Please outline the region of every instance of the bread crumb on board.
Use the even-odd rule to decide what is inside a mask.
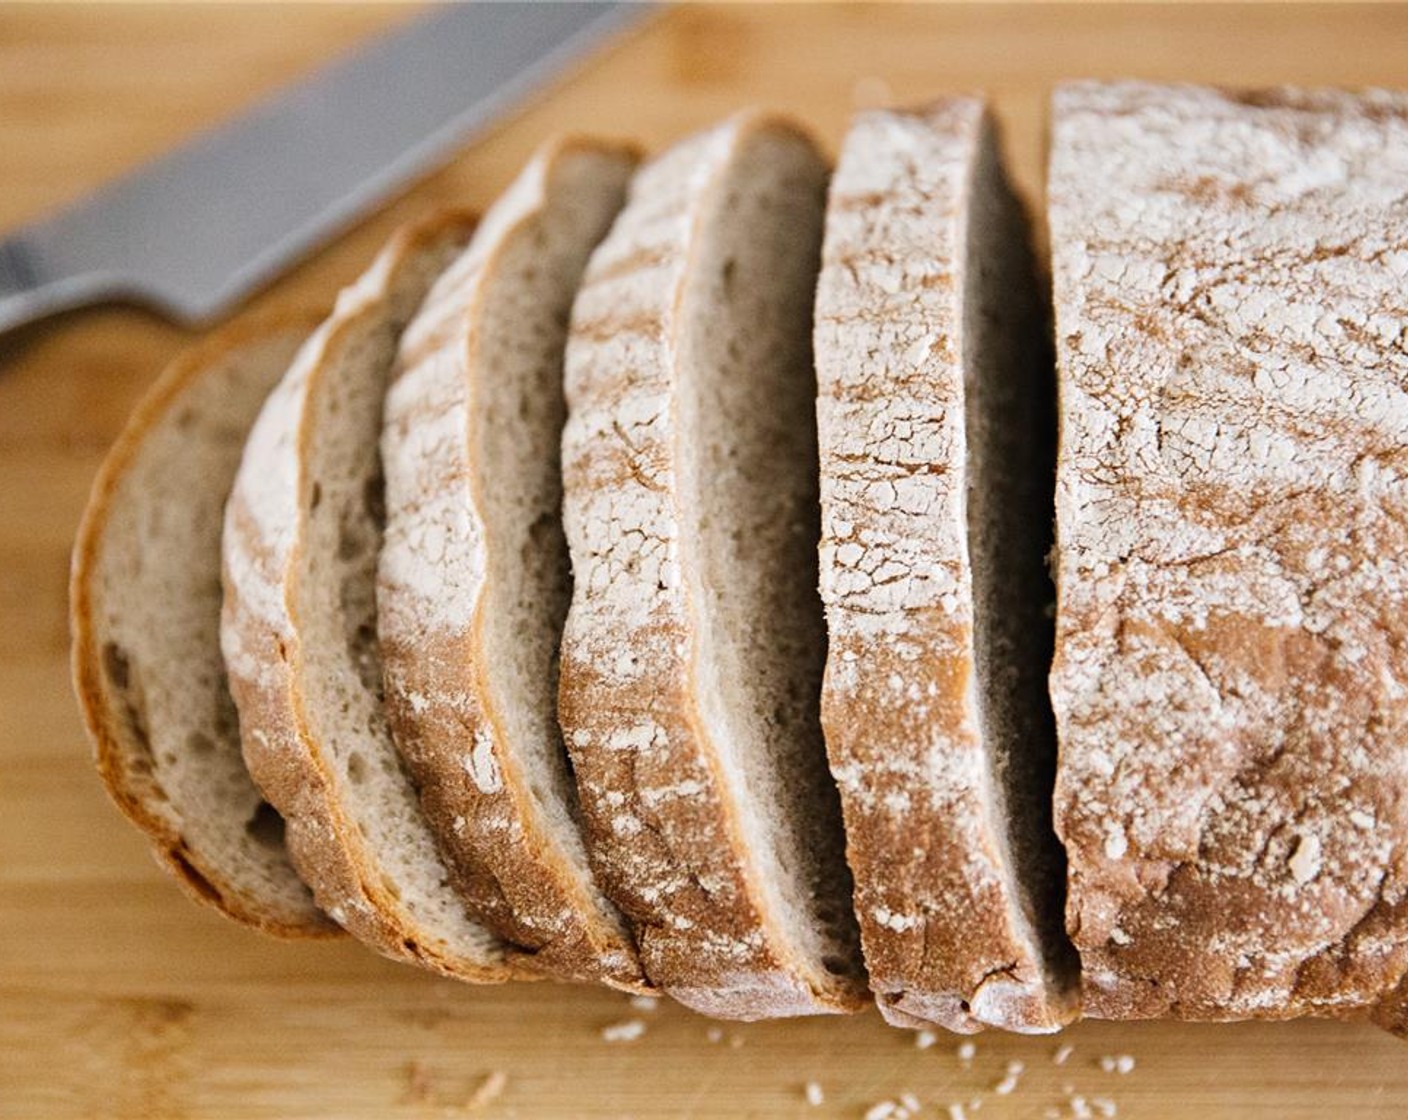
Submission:
[[[644,1021],[639,1019],[632,1019],[614,1023],[602,1028],[600,1033],[602,1040],[609,1043],[626,1042],[633,1042],[641,1038],[646,1031],[646,1025]]]
[[[648,1013],[656,1011],[660,1003],[659,997],[642,994],[635,994],[630,997],[629,1004],[635,1010]]]
[[[1009,1095],[1015,1091],[1018,1086],[1020,1077],[1025,1069],[1025,1063],[1019,1060],[1012,1060],[1007,1063],[1004,1077],[993,1086],[993,1092],[1002,1096]]]
[[[1053,1064],[1060,1066],[1065,1064],[1074,1052],[1075,1047],[1072,1044],[1066,1043],[1057,1047],[1053,1054],[1052,1059]]]
[[[803,1088],[803,1095],[808,1105],[812,1107],[819,1107],[825,1103],[825,1096],[821,1085],[815,1081],[807,1081]]]
[[[1112,1072],[1124,1075],[1131,1073],[1136,1067],[1134,1056],[1127,1054],[1106,1055],[1099,1058],[1099,1066],[1105,1072]]]
[[[956,1047],[956,1053],[959,1060],[964,1066],[970,1066],[975,1058],[977,1050],[975,1043],[970,1040],[965,1040]]]
[[[926,1050],[931,1048],[938,1042],[938,1036],[935,1031],[928,1029],[921,1029],[916,1032],[914,1036],[914,1044],[917,1049],[922,1050]]]
[[[496,1070],[487,1074],[466,1100],[465,1106],[467,1110],[474,1111],[484,1108],[502,1095],[507,1084],[507,1076],[502,1070]]]

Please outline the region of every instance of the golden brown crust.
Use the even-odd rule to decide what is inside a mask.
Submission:
[[[421,801],[460,889],[491,928],[524,950],[524,965],[558,978],[598,981],[635,993],[649,990],[625,924],[592,882],[573,867],[540,799],[517,751],[541,749],[538,743],[515,744],[512,722],[498,706],[507,684],[494,678],[511,670],[487,643],[492,543],[485,489],[497,484],[488,466],[477,461],[476,398],[487,370],[480,352],[485,333],[503,326],[483,322],[495,288],[513,280],[502,271],[508,249],[563,203],[557,181],[565,159],[584,153],[612,163],[622,180],[635,160],[634,151],[585,139],[562,138],[545,145],[489,214],[471,246],[446,270],[405,336],[387,408],[383,447],[388,483],[388,527],[379,576],[378,607],[389,719],[400,751],[416,779]]]
[[[212,906],[237,921],[274,936],[289,938],[340,936],[341,930],[310,903],[303,918],[280,917],[271,907],[229,880],[225,871],[186,841],[169,797],[156,774],[150,745],[134,732],[122,701],[113,694],[104,675],[94,598],[100,555],[119,485],[143,449],[147,437],[180,401],[182,394],[214,364],[252,344],[287,334],[289,351],[317,325],[314,315],[292,313],[236,322],[176,358],[142,398],[99,469],[75,541],[70,587],[71,653],[75,689],[94,748],[97,768],[114,803],[150,839],[155,857],[196,900]]]
[[[385,315],[401,269],[414,267],[418,255],[464,243],[474,225],[469,215],[450,213],[399,231],[359,283],[342,294],[335,312],[301,354],[270,402],[287,412],[272,415],[270,454],[258,464],[246,463],[227,512],[225,556],[225,615],[222,631],[234,695],[240,711],[245,756],[256,782],[285,817],[290,852],[323,908],[360,939],[387,955],[474,982],[500,982],[519,972],[498,950],[479,959],[436,943],[411,921],[408,910],[398,903],[398,886],[383,880],[350,813],[341,802],[338,784],[322,751],[316,746],[300,683],[306,654],[297,637],[300,625],[287,583],[303,548],[302,471],[311,451],[313,416],[305,404],[363,324]],[[253,490],[272,471],[273,486],[256,495]],[[264,508],[260,502],[274,497],[280,508]]]
[[[802,958],[779,916],[761,907],[757,871],[739,816],[737,776],[724,773],[699,703],[692,649],[699,626],[680,575],[676,409],[671,380],[690,258],[698,249],[700,215],[745,140],[768,129],[799,135],[792,124],[750,114],[686,142],[639,172],[627,210],[593,258],[575,307],[568,359],[569,423],[564,439],[564,516],[574,559],[574,596],[563,644],[559,714],[576,772],[594,865],[609,895],[631,919],[648,976],[671,994],[706,1014],[746,1018],[855,1010],[864,996],[852,976],[826,975]]]
[[[832,182],[815,317],[823,518],[821,586],[828,613],[829,647],[821,715],[846,817],[847,850],[870,982],[883,1015],[897,1025],[937,1024],[963,1033],[994,1027],[1031,1032],[1053,1031],[1074,1016],[1073,1000],[1046,972],[1042,946],[1027,922],[997,805],[989,752],[1040,748],[1042,743],[984,744],[979,723],[974,580],[965,514],[971,501],[965,441],[982,437],[965,429],[965,358],[977,361],[964,338],[966,276],[984,263],[969,260],[965,233],[976,220],[973,184],[985,141],[985,108],[978,98],[951,98],[914,111],[871,111],[854,121]],[[978,372],[1016,378],[1017,371],[989,363]],[[1033,301],[1014,291],[1014,309]],[[1013,318],[1009,329],[1040,328]]]
[[[1062,740],[1056,818],[1070,855],[1069,930],[1082,955],[1086,1008],[1097,1017],[1215,1019],[1366,1016],[1402,1032],[1408,960],[1408,674],[1401,606],[1408,583],[1408,479],[1404,277],[1408,274],[1408,188],[1399,168],[1408,144],[1408,100],[1402,93],[1280,90],[1242,95],[1189,86],[1079,83],[1056,94],[1050,191],[1062,404],[1058,484],[1058,643],[1051,684]]]

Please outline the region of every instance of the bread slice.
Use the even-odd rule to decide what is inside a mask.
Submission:
[[[246,769],[219,645],[221,517],[243,443],[261,402],[315,324],[292,315],[284,320],[231,327],[176,358],[140,403],[99,470],[75,544],[70,595],[75,686],[105,784],[116,805],[150,838],[156,856],[197,899],[263,932],[285,937],[332,936],[341,931],[318,910],[288,858],[281,819],[261,797]]]
[[[592,258],[574,308],[567,360],[569,418],[564,436],[564,518],[576,577],[562,652],[560,714],[580,789],[589,845],[605,888],[633,923],[647,976],[686,1004],[716,1016],[748,1018],[853,1010],[864,999],[837,794],[826,768],[817,707],[826,638],[816,585],[817,483],[810,331],[827,168],[809,140],[788,124],[749,112],[673,148],[636,175],[626,208]]]
[[[1074,83],[1055,95],[1049,196],[1061,382],[1057,654],[1051,682],[1061,742],[1055,816],[1070,857],[1069,929],[1082,957],[1085,1007],[1092,1016],[1218,1019],[1370,1015],[1387,1028],[1408,1033],[1408,482],[1408,345],[1408,94],[1281,90],[1240,93],[1188,86]]]
[[[501,941],[470,916],[457,896],[386,726],[375,624],[375,573],[382,526],[382,483],[377,448],[384,394],[399,335],[441,269],[465,246],[473,223],[453,215],[398,233],[362,278],[341,294],[332,315],[309,340],[266,402],[247,443],[226,514],[223,543],[225,591],[222,644],[239,713],[245,758],[257,783],[286,819],[291,856],[322,908],[359,938],[389,956],[414,961],[466,980],[504,979],[511,971]]]
[[[830,193],[815,328],[822,499],[821,585],[830,642],[822,707],[828,749],[844,806],[849,860],[870,983],[884,1017],[897,1024],[935,1023],[962,1032],[990,1026],[1025,1032],[1054,1031],[1074,1016],[1076,968],[1062,925],[1064,864],[1049,812],[1056,746],[1045,688],[1051,650],[1050,585],[1043,565],[1049,547],[1054,389],[1044,294],[1034,267],[1026,216],[1004,178],[993,124],[979,99],[953,98],[913,112],[877,111],[859,115],[847,135]]]
[[[645,984],[629,930],[594,882],[580,830],[575,789],[557,721],[558,648],[572,584],[561,518],[560,444],[563,421],[563,360],[569,310],[587,259],[621,206],[636,157],[628,148],[561,139],[545,145],[486,216],[468,248],[442,275],[404,336],[387,401],[381,446],[386,475],[387,525],[377,581],[378,620],[390,724],[447,862],[476,912],[500,935],[531,953],[530,964],[549,975],[642,991]]]

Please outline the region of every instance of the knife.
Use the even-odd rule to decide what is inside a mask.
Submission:
[[[152,162],[108,184],[76,205],[0,239],[0,333],[55,312],[113,299],[139,303],[187,324],[202,324],[265,282],[332,232],[442,161],[467,139],[583,53],[648,10],[650,5],[595,2],[451,4],[417,20]]]

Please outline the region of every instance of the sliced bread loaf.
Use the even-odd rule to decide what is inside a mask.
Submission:
[[[647,976],[680,1000],[712,1015],[745,1018],[853,1010],[864,996],[836,789],[827,771],[817,708],[826,637],[816,586],[817,478],[810,330],[828,168],[808,139],[786,123],[747,113],[671,149],[635,176],[626,208],[592,258],[573,310],[566,371],[569,417],[564,436],[564,517],[574,570],[573,596],[563,641],[560,714],[579,785],[589,846],[603,885],[633,923]]]
[[[1049,194],[1061,393],[1057,494],[1058,630],[1052,686],[1061,744],[1055,815],[1070,857],[1069,929],[1082,957],[1085,1009],[1094,1016],[1217,1019],[1371,1015],[1385,1027],[1408,1034],[1408,394],[1408,94],[1272,90],[1242,93],[1186,86],[1075,83],[1055,95]]]
[[[621,206],[636,157],[621,147],[565,139],[547,144],[488,213],[466,251],[441,276],[404,336],[387,401],[381,445],[386,474],[387,522],[377,589],[379,632],[391,727],[457,884],[488,925],[527,952],[532,966],[551,975],[640,990],[645,984],[626,923],[594,883],[578,820],[577,799],[557,720],[558,650],[572,582],[561,522],[560,444],[563,421],[563,359],[569,310],[587,259]]]
[[[1043,293],[1034,269],[1026,217],[1004,179],[992,123],[979,100],[958,97],[915,112],[875,111],[858,116],[845,141],[830,193],[815,328],[822,499],[821,581],[830,641],[822,709],[829,755],[841,793],[867,969],[882,1013],[896,1024],[936,1023],[961,1032],[992,1026],[1027,1032],[1053,1031],[1074,1015],[1075,964],[1062,927],[1064,865],[1049,813],[1056,750],[1045,686],[1051,646],[1045,554],[1049,548],[1054,390]]]
[[[244,441],[263,399],[316,323],[293,317],[280,322],[232,327],[176,359],[139,404],[97,475],[74,550],[71,596],[74,679],[102,777],[119,808],[150,837],[155,853],[196,898],[251,926],[279,936],[331,936],[341,931],[316,908],[288,858],[280,816],[261,798],[241,758],[239,732],[219,647],[221,521]]]
[[[378,447],[384,395],[400,334],[440,271],[465,245],[473,223],[452,216],[399,232],[361,279],[341,294],[331,317],[312,335],[269,398],[250,435],[227,509],[223,537],[225,600],[221,635],[247,763],[260,788],[286,818],[291,855],[322,908],[362,940],[385,953],[471,980],[501,980],[509,973],[502,942],[467,914],[438,852],[410,780],[402,769],[386,725],[376,631],[375,572],[382,531],[382,485]]]

